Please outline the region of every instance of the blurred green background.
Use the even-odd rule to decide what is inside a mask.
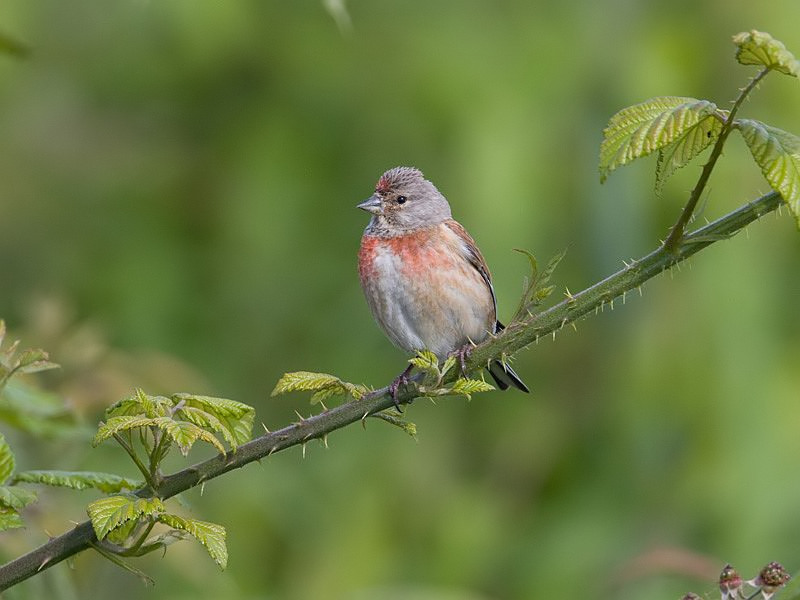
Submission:
[[[603,126],[615,110],[653,96],[673,94],[708,98],[725,107],[753,71],[734,62],[730,35],[751,28],[768,31],[800,55],[800,5],[796,0],[738,3],[722,0],[638,2],[352,0],[343,12],[321,1],[195,0],[5,0],[0,7],[0,30],[31,46],[29,58],[0,57],[0,314],[26,345],[43,345],[64,368],[45,379],[92,428],[104,407],[141,385],[151,394],[191,390],[255,404],[259,420],[274,428],[310,412],[306,396],[268,398],[276,379],[286,370],[315,369],[379,387],[403,368],[404,358],[373,324],[358,284],[354,258],[367,216],[353,207],[370,194],[380,172],[402,163],[420,167],[451,201],[455,215],[475,237],[493,270],[502,318],[515,309],[527,262],[511,248],[527,248],[544,261],[563,247],[570,249],[555,277],[560,289],[580,290],[655,247],[678,213],[700,167],[690,166],[668,183],[660,200],[652,192],[654,161],[647,160],[598,183],[597,156]],[[800,490],[793,477],[800,455],[799,237],[790,218],[767,217],[733,240],[705,250],[680,270],[652,281],[622,304],[520,354],[514,366],[534,390],[531,396],[511,392],[413,405],[407,415],[419,428],[418,442],[378,421],[331,435],[328,448],[291,449],[185,494],[187,514],[227,525],[230,566],[221,573],[198,545],[186,542],[135,563],[157,580],[153,589],[89,552],[13,589],[8,598],[148,598],[478,600],[543,597],[661,599],[715,590],[713,579],[726,561],[750,577],[770,559],[799,568]],[[87,438],[44,440],[7,430],[21,468],[133,470],[114,446],[90,450]],[[27,512],[28,530],[2,534],[2,559],[11,558],[82,521],[94,493],[46,491]],[[742,143],[734,135],[712,180],[704,217],[713,218],[768,190]],[[793,78],[772,75],[741,113],[800,134],[800,84]]]

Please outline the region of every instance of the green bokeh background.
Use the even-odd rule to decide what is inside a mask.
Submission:
[[[688,167],[654,197],[652,159],[625,169],[600,186],[596,163],[602,128],[617,109],[653,96],[673,94],[712,99],[724,107],[753,71],[734,62],[730,35],[751,28],[767,30],[800,55],[800,5],[795,0],[737,3],[724,0],[652,2],[354,0],[348,3],[350,26],[319,1],[199,0],[5,0],[0,8],[0,30],[31,45],[29,58],[0,57],[0,314],[27,344],[44,345],[65,369],[47,379],[92,426],[105,406],[138,384],[152,393],[187,391],[231,397],[257,406],[259,420],[275,428],[310,410],[305,396],[268,398],[275,381],[285,370],[314,369],[378,387],[402,369],[404,359],[374,326],[356,280],[355,255],[366,215],[355,209],[383,170],[403,163],[420,167],[451,201],[454,214],[475,237],[492,269],[502,317],[514,311],[527,263],[510,249],[527,248],[544,260],[566,246],[569,253],[555,276],[560,289],[580,290],[655,247],[676,217],[700,168]],[[198,545],[183,543],[135,563],[158,581],[152,589],[90,552],[16,588],[8,598],[151,598],[467,600],[554,598],[661,599],[714,590],[713,576],[728,561],[750,576],[771,559],[800,568],[800,489],[794,476],[800,459],[800,345],[798,235],[790,218],[767,217],[733,240],[713,247],[601,314],[519,355],[515,367],[533,389],[531,397],[514,392],[412,405],[407,416],[419,426],[418,442],[378,421],[336,433],[326,449],[316,443],[282,453],[185,494],[186,514],[227,526],[230,566],[221,573]],[[132,470],[112,444],[91,451],[87,440],[41,440],[12,433],[20,468]],[[2,558],[10,558],[83,520],[92,493],[46,491],[24,532],[3,533]],[[733,137],[711,182],[704,217],[713,218],[768,190],[741,141]],[[800,133],[800,82],[773,74],[742,113]]]

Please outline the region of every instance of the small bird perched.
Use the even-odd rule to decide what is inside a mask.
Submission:
[[[396,167],[385,172],[380,178],[372,196],[357,206],[373,215],[362,237],[358,260],[361,285],[374,318],[393,343],[404,351],[411,352],[427,349],[442,360],[455,352],[463,361],[473,343],[477,344],[503,328],[496,317],[496,300],[488,267],[474,241],[461,224],[453,219],[448,202],[435,186],[414,167]],[[487,368],[500,389],[507,389],[510,384],[525,392],[530,391],[512,369],[498,360],[493,360]],[[395,402],[398,387],[407,381],[411,365],[389,386]]]

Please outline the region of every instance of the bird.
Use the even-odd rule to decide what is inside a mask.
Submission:
[[[440,191],[416,167],[400,166],[385,171],[379,178],[373,195],[356,206],[372,215],[362,237],[358,254],[358,268],[361,286],[374,319],[396,347],[406,352],[431,351],[440,361],[453,354],[460,358],[463,376],[465,360],[473,346],[502,330],[503,326],[497,319],[497,304],[489,268],[474,240],[460,223],[452,218],[450,205]],[[526,393],[530,390],[506,362],[493,359],[486,368],[502,391],[512,386]],[[410,365],[388,387],[396,405],[398,388],[409,381]]]

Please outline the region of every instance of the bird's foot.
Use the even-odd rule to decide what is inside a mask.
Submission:
[[[410,363],[403,372],[395,378],[389,386],[389,393],[395,405],[395,407],[399,412],[403,412],[398,398],[399,387],[409,384],[409,375],[413,367]]]
[[[461,375],[463,378],[467,378],[467,373],[466,362],[473,350],[474,346],[472,343],[468,342],[468,343],[459,348],[453,354],[459,361],[460,366],[461,370]]]

